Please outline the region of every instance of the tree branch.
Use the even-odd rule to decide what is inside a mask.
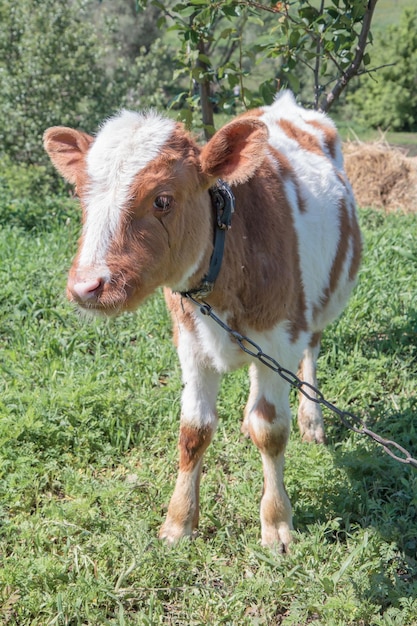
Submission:
[[[352,62],[337,81],[331,92],[324,96],[319,106],[320,110],[327,112],[335,100],[337,100],[340,95],[352,78],[359,73],[360,65],[362,61],[367,43],[374,10],[378,0],[368,0],[368,5],[363,19],[361,31],[359,35],[355,56]]]
[[[314,72],[314,94],[315,108],[318,109],[318,104],[320,93],[319,77],[321,56],[320,54],[321,44],[320,38],[318,36],[316,43],[316,56]],[[323,14],[324,6],[324,0],[321,0],[319,12],[320,16]]]
[[[199,87],[200,103],[202,115],[202,119],[204,126],[204,133],[207,141],[213,135],[214,127],[213,107],[210,99],[211,91],[211,82],[206,75],[199,83]],[[206,55],[205,44],[204,40],[200,39],[198,43],[198,50],[200,55]],[[197,62],[197,67],[201,67],[205,74],[209,68],[199,55]]]

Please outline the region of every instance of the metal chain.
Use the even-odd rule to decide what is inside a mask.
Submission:
[[[348,429],[356,433],[367,436],[380,445],[389,456],[400,462],[417,468],[417,460],[404,448],[394,441],[386,439],[369,429],[361,419],[352,413],[340,409],[326,399],[318,389],[309,383],[301,380],[297,375],[280,365],[275,359],[268,355],[253,341],[246,336],[232,329],[213,312],[212,307],[203,300],[199,301],[187,292],[183,292],[182,296],[187,298],[199,307],[201,314],[209,317],[232,337],[244,352],[260,361],[264,365],[277,373],[282,378],[304,395],[308,400],[325,407],[338,416],[343,425]]]

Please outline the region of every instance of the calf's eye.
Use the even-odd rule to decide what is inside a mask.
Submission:
[[[153,205],[154,209],[155,209],[160,212],[165,212],[172,208],[173,200],[172,196],[164,195],[160,195],[155,198]]]

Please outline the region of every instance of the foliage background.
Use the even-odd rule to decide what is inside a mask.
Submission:
[[[135,109],[151,106],[168,110],[188,123],[198,126],[199,94],[193,89],[205,72],[211,76],[214,110],[228,114],[242,110],[242,97],[248,106],[270,101],[279,85],[293,87],[302,101],[311,104],[313,100],[312,75],[306,64],[314,64],[314,50],[301,48],[304,33],[300,27],[281,32],[273,28],[283,23],[281,18],[273,13],[237,10],[232,1],[225,3],[222,16],[209,23],[210,34],[210,63],[205,70],[198,63],[195,49],[180,45],[178,23],[167,17],[175,7],[183,7],[177,14],[187,23],[187,9],[173,0],[166,3],[151,2],[144,8],[135,0],[19,0],[0,0],[0,15],[2,26],[0,33],[0,155],[8,155],[14,162],[49,165],[40,140],[44,131],[50,125],[68,125],[94,132],[103,119],[124,106]],[[387,27],[385,8],[394,4],[389,0],[378,0],[374,18],[374,44],[368,47],[367,68],[386,67],[352,82],[347,94],[348,107],[344,96],[333,113],[345,123],[364,123],[368,127],[401,130],[415,130],[417,107],[415,71],[417,9],[410,0],[396,0],[390,16],[395,22]],[[330,27],[319,20],[314,28],[323,32],[326,54],[343,53],[350,40],[348,22],[343,23],[344,6],[349,0],[335,0],[335,20]],[[315,13],[307,2],[300,7],[306,20]],[[326,59],[322,58],[320,68],[326,81]],[[408,6],[409,10],[400,21],[401,9]],[[358,6],[362,0],[351,0]]]
[[[362,77],[359,83],[353,86],[347,98],[350,108],[351,117],[356,116],[359,122],[375,128],[410,131],[417,131],[417,79],[416,75],[417,59],[417,6],[413,9],[406,9],[402,15],[398,25],[390,26],[376,37],[371,53],[382,67],[376,72]]]

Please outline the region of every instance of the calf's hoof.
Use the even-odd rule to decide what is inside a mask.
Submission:
[[[319,427],[320,428],[308,428],[301,432],[302,440],[303,442],[312,443],[322,444],[326,444],[326,437],[323,428]]]
[[[187,528],[182,526],[178,524],[173,523],[167,520],[162,526],[159,533],[159,538],[165,542],[169,545],[174,545],[184,538],[190,538],[192,534],[192,528]]]
[[[308,411],[301,406],[298,413],[298,421],[300,433],[301,433],[302,441],[312,443],[325,444],[326,440],[322,415],[321,410]]]
[[[292,541],[292,536],[289,524],[283,523],[278,526],[265,526],[262,530],[262,545],[277,551],[282,554],[288,554],[290,551],[290,545]]]

